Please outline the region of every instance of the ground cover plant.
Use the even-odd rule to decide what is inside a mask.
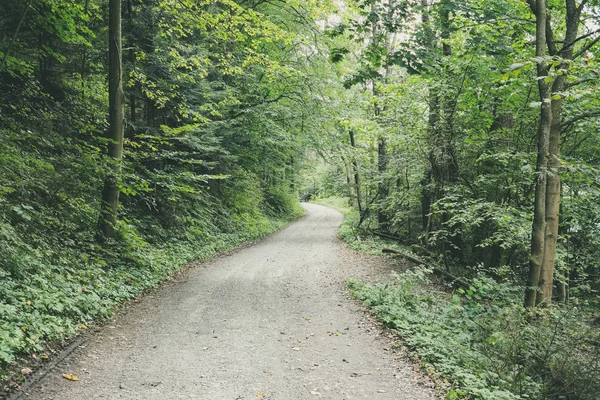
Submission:
[[[595,303],[584,300],[577,300],[564,305],[532,310],[522,306],[523,288],[510,283],[500,283],[481,272],[469,281],[467,287],[455,286],[453,282],[433,273],[431,268],[411,264],[406,271],[381,284],[371,284],[355,280],[346,281],[352,296],[364,303],[385,326],[398,334],[400,341],[398,345],[408,348],[414,363],[422,372],[432,378],[446,398],[501,399],[597,399],[600,388],[600,335]],[[335,208],[346,215],[337,235],[354,250],[374,254],[381,254],[381,249],[390,248],[411,256],[410,246],[377,236],[357,227],[357,211],[348,206],[350,198],[332,197],[314,199],[316,203]]]
[[[580,307],[574,305],[532,312],[523,309],[521,303],[522,292],[513,286],[499,284],[486,278],[475,279],[469,288],[458,290],[451,294],[436,289],[430,282],[430,271],[417,269],[398,276],[395,282],[374,286],[358,282],[349,282],[352,294],[365,303],[386,326],[396,331],[406,346],[411,349],[421,368],[439,382],[447,398],[502,399],[522,399],[526,398],[547,399],[597,399],[600,386],[598,347],[599,331],[588,326],[590,315]]]

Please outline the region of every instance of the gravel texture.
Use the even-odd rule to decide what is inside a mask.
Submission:
[[[261,242],[190,269],[128,308],[127,312],[86,338],[78,348],[45,373],[45,377],[21,392],[18,398],[67,400],[98,399],[200,399],[223,400],[252,399],[292,400],[301,399],[436,399],[431,382],[416,372],[403,354],[392,349],[391,340],[356,302],[348,298],[343,280],[352,277],[374,281],[388,279],[395,266],[389,259],[356,254],[336,239],[336,230],[342,220],[342,214],[315,204],[304,204],[308,215]],[[68,381],[62,374],[76,375],[80,381]]]

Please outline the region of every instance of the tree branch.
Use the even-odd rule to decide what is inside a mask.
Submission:
[[[584,83],[598,80],[600,75],[597,72],[596,74],[597,75],[596,77],[583,79],[574,82],[568,83],[567,82],[566,89],[568,89],[577,86]]]
[[[584,113],[574,117],[564,122],[564,126],[566,127],[570,126],[579,121],[589,118],[600,117],[600,111],[589,111],[591,112]]]
[[[577,8],[580,13],[581,13],[581,12],[586,4],[587,4],[588,0],[582,0],[582,1],[578,7],[579,8]]]
[[[462,287],[467,289],[471,286],[469,282],[463,278],[457,277],[441,268],[425,261],[419,258],[402,252],[395,249],[389,248],[383,248],[382,251],[384,253],[389,253],[397,255],[402,257],[414,263],[428,267],[432,269],[433,273],[442,277],[449,281],[453,286],[458,287]]]
[[[578,52],[574,54],[573,59],[572,57],[573,60],[579,57],[584,54],[592,47],[600,41],[600,36],[599,36],[595,38],[582,47]]]

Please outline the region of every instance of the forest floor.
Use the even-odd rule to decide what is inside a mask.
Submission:
[[[307,216],[253,246],[226,254],[210,262],[198,265],[177,276],[175,280],[150,293],[109,324],[86,336],[75,350],[50,369],[36,373],[45,375],[13,398],[70,400],[74,399],[262,399],[293,400],[322,398],[327,399],[433,399],[437,397],[431,381],[416,372],[405,354],[395,348],[392,335],[385,333],[363,308],[348,296],[344,280],[350,278],[372,281],[391,279],[391,272],[401,270],[402,266],[389,259],[357,253],[347,248],[335,235],[343,217],[338,211],[313,204],[306,204]],[[78,382],[65,379],[63,374],[77,376]]]

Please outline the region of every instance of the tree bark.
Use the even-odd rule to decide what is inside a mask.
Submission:
[[[566,73],[570,66],[569,62],[563,62],[559,67],[561,74],[553,81],[551,93],[546,95],[551,98],[544,101],[542,97],[542,109],[545,104],[550,104],[550,122],[543,118],[544,110],[540,125],[549,125],[544,215],[543,253],[541,259],[538,284],[539,290],[535,297],[535,304],[549,304],[552,300],[555,260],[558,236],[561,186],[560,170],[561,166],[560,157],[560,146],[562,127],[563,93],[568,84]],[[582,6],[578,7],[575,0],[565,0],[566,12],[564,46],[559,50],[556,45],[551,25],[547,16],[543,14],[545,27],[544,40],[551,56],[558,56],[571,61],[574,57],[574,45],[577,41]],[[535,6],[537,23],[541,24],[539,7],[545,7],[544,2],[530,0],[530,5]],[[526,305],[531,306],[532,294],[528,292],[526,299]],[[566,298],[565,287],[560,287],[560,298]],[[530,271],[530,282],[534,271]],[[534,254],[532,241],[532,260]]]
[[[552,119],[549,133],[548,148],[547,173],[545,200],[545,219],[544,248],[539,280],[538,285],[541,290],[537,293],[536,304],[546,303],[550,303],[552,299],[554,270],[558,233],[561,186],[560,169],[561,164],[560,159],[560,143],[562,108],[562,100],[552,100],[551,107]],[[553,93],[564,91],[564,83],[566,80],[564,76],[559,76],[553,86]]]
[[[121,0],[110,0],[109,5],[109,89],[109,138],[111,142],[108,147],[108,156],[113,159],[113,165],[111,173],[106,177],[103,191],[100,221],[100,228],[103,238],[114,238],[118,212],[119,196],[118,182],[122,171],[124,128],[124,113],[123,106],[124,98],[122,80],[122,52],[121,29],[121,11],[122,7]]]
[[[387,142],[384,133],[379,133],[377,140],[377,149],[378,161],[377,159],[379,181],[378,186],[378,194],[379,202],[384,201],[388,195],[387,181],[384,178],[387,172]],[[374,52],[379,52],[378,48],[380,44],[379,31],[379,11],[375,0],[371,5],[371,14],[376,15],[376,19],[372,23],[372,34],[371,43]],[[375,120],[379,120],[381,109],[379,103],[380,94],[377,85],[377,78],[372,78],[372,92],[374,99],[374,104],[373,108]],[[379,207],[377,212],[378,224],[380,229],[386,230],[389,219],[385,212]]]
[[[127,18],[130,32],[129,36],[128,45],[129,48],[128,53],[129,61],[131,64],[131,68],[135,71],[135,50],[133,46],[135,37],[133,33],[134,28],[133,23],[133,7],[132,0],[127,0]],[[130,122],[135,123],[137,120],[137,84],[131,88],[129,97],[130,115]],[[130,132],[130,136],[133,136],[133,132],[135,124],[131,124]]]
[[[550,86],[546,79],[548,75],[548,66],[545,60],[546,52],[546,5],[545,0],[537,0],[535,5],[536,23],[536,48],[538,85],[541,103],[540,116],[537,138],[537,153],[534,210],[532,228],[531,249],[529,271],[525,299],[525,307],[534,307],[537,303],[538,289],[544,254],[544,247],[546,223],[546,193],[549,145],[549,139],[552,121],[552,114],[550,94]]]
[[[429,90],[429,116],[428,120],[429,158],[432,173],[427,172],[433,179],[433,188],[430,192],[429,207],[439,200],[444,197],[448,183],[456,182],[458,174],[453,158],[453,117],[456,101],[456,97],[442,86],[433,84]],[[439,3],[440,11],[439,15],[441,28],[441,35],[438,39],[431,27],[427,9],[428,1],[422,0],[423,11],[422,18],[425,29],[426,44],[434,53],[440,41],[442,45],[442,59],[446,59],[452,55],[452,49],[450,43],[450,0],[444,0]],[[426,227],[427,232],[435,231],[441,229],[443,223],[448,219],[448,215],[443,213],[435,215],[430,212]],[[443,82],[451,81],[453,77],[445,77]],[[440,249],[445,255],[445,249]],[[447,83],[446,87],[451,86]]]
[[[357,159],[353,156],[352,164],[354,172],[354,177],[355,189],[357,204],[358,209],[361,216],[363,215],[362,198],[360,182],[360,176]],[[353,130],[349,128],[349,134],[351,146],[354,148],[356,147],[355,139]]]

